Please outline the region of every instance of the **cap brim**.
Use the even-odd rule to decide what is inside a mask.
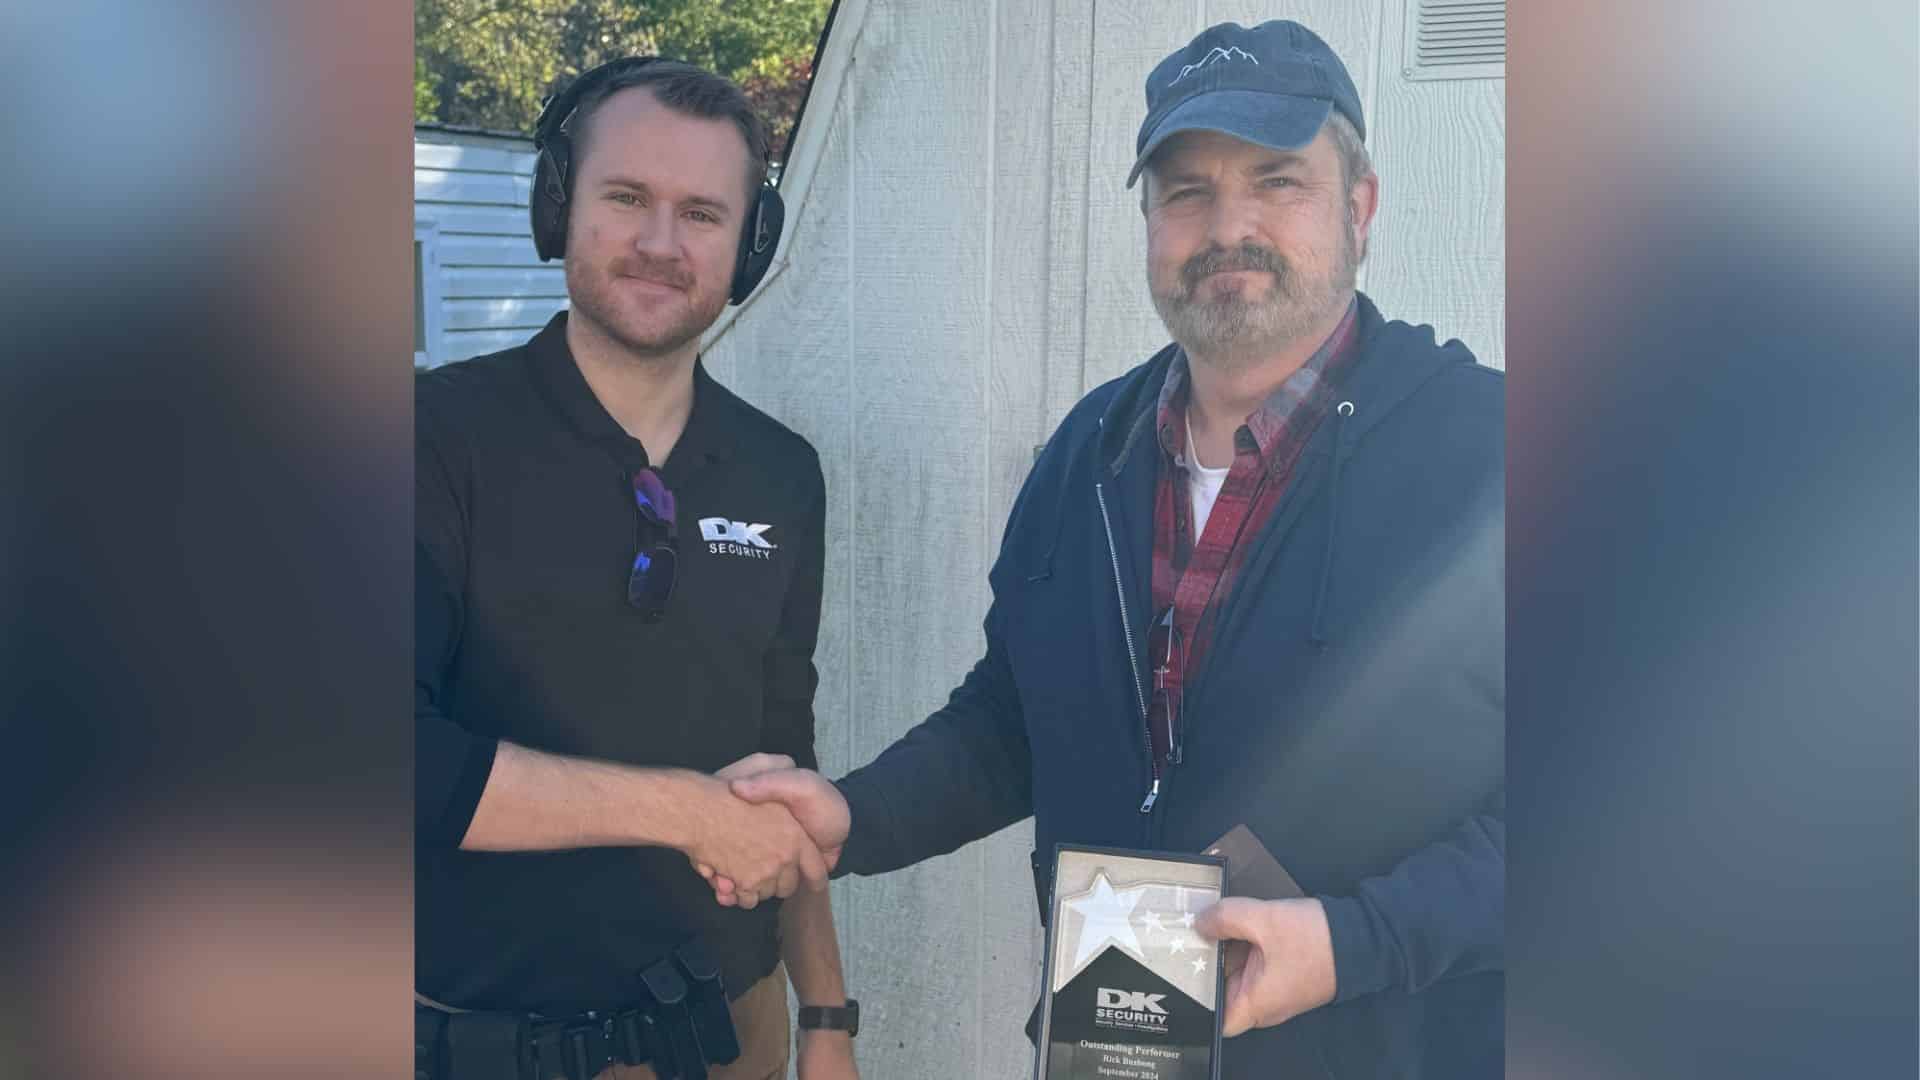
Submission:
[[[1275,150],[1294,150],[1311,142],[1326,122],[1334,107],[1330,100],[1246,90],[1216,90],[1197,95],[1168,112],[1152,130],[1127,178],[1126,187],[1131,188],[1152,155],[1168,138],[1185,131],[1203,130],[1216,131]]]

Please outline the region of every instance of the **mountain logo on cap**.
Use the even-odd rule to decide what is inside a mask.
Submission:
[[[1193,72],[1216,63],[1232,61],[1238,59],[1243,59],[1259,65],[1258,59],[1251,54],[1237,47],[1220,48],[1215,46],[1199,61],[1184,66],[1176,77],[1167,84],[1170,88]]]

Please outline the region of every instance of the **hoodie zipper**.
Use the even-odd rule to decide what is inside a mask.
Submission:
[[[1158,762],[1154,758],[1150,725],[1150,714],[1138,674],[1139,667],[1116,546],[1114,540],[1102,483],[1096,482],[1096,495],[1102,516],[1122,623],[1122,628],[1129,659],[1129,679],[1134,689],[1140,712],[1144,743],[1151,771],[1151,784],[1140,807],[1139,813],[1150,814],[1160,794],[1161,778]]]

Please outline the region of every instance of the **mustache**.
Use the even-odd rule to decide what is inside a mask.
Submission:
[[[611,269],[616,275],[642,278],[685,290],[690,290],[695,280],[692,272],[675,260],[663,260],[640,254],[628,254],[614,260]]]
[[[1186,295],[1189,299],[1204,278],[1214,273],[1230,271],[1262,271],[1273,273],[1280,283],[1284,284],[1287,272],[1287,265],[1283,257],[1271,249],[1252,243],[1245,243],[1232,249],[1216,246],[1209,247],[1190,258],[1181,268],[1181,280]]]

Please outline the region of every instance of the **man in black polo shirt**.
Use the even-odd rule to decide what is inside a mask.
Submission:
[[[789,1047],[782,960],[804,1008],[797,1066],[806,1079],[854,1076],[846,998],[824,877],[837,852],[820,852],[783,807],[748,805],[727,791],[727,767],[815,766],[812,696],[823,561],[824,479],[810,444],[714,382],[698,361],[699,335],[763,273],[779,228],[777,197],[763,187],[768,139],[739,88],[715,75],[670,61],[624,60],[589,73],[556,99],[541,124],[532,216],[542,257],[565,251],[570,306],[524,346],[437,369],[418,378],[416,601],[417,986],[439,1045],[422,1047],[439,1072],[463,1080],[464,1064],[449,1065],[443,1016],[514,1014],[542,1023],[627,1010],[643,999],[639,974],[697,940],[718,963],[739,1038],[739,1057],[712,1077],[784,1077]],[[518,1061],[486,1075],[652,1077],[649,1066],[623,1065],[613,1038],[569,1048],[525,1028]],[[749,883],[740,909],[718,906],[692,861]]]

